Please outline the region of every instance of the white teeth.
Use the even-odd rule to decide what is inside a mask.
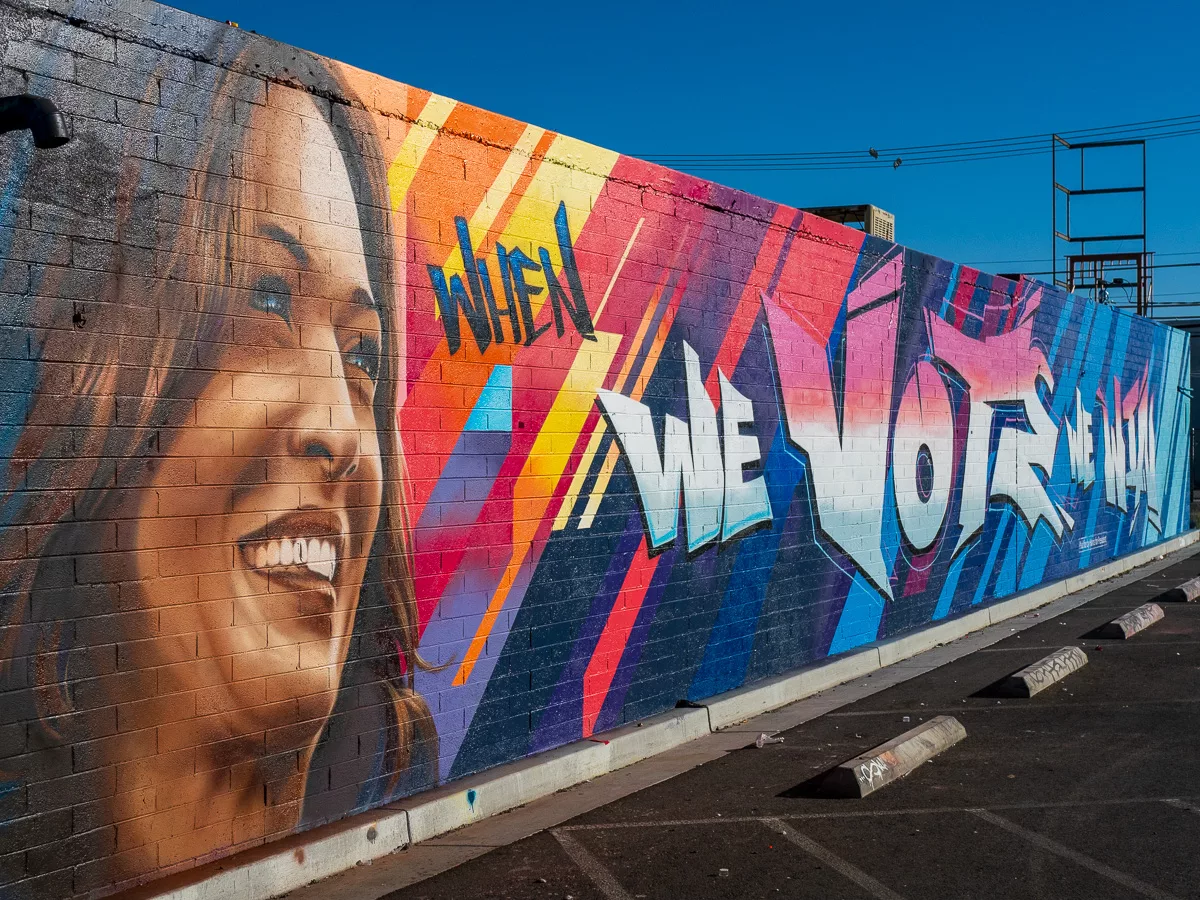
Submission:
[[[336,554],[330,542],[326,541],[317,542],[314,538],[308,545],[308,557],[306,564],[309,569],[332,582],[336,569]]]
[[[305,566],[312,572],[331,582],[334,578],[337,566],[337,555],[335,547],[330,541],[313,538],[307,539],[288,539],[261,543],[252,550],[246,550],[253,558],[255,567],[260,569],[278,567]]]

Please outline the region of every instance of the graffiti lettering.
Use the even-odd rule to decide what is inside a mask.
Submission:
[[[933,352],[960,376],[969,391],[970,409],[962,495],[956,554],[981,532],[988,501],[995,499],[1009,502],[1021,515],[1030,532],[1043,520],[1060,541],[1065,529],[1074,528],[1074,518],[1050,499],[1043,482],[1052,470],[1059,433],[1038,392],[1039,382],[1052,394],[1054,383],[1047,359],[1032,337],[1033,315],[1029,315],[1012,332],[979,340],[967,336],[945,320],[926,311],[926,316]],[[990,443],[1000,406],[1019,411],[1019,416],[1002,418],[990,480],[988,476]]]
[[[772,519],[763,476],[744,481],[743,466],[759,461],[757,438],[739,433],[741,426],[754,423],[751,402],[731,385],[723,372],[719,372],[724,453],[718,435],[716,409],[703,384],[698,356],[691,346],[683,342],[689,424],[669,414],[664,417],[662,453],[655,437],[650,407],[613,391],[601,390],[598,399],[614,431],[623,454],[635,478],[651,548],[660,548],[677,538],[681,484],[689,553],[719,538],[726,541],[761,522]]]
[[[1032,339],[1032,316],[1009,333],[977,341],[939,317],[926,312],[930,359],[918,361],[901,391],[893,433],[889,434],[889,387],[893,384],[896,330],[889,323],[894,319],[899,271],[884,265],[847,297],[842,327],[822,342],[809,322],[797,322],[774,301],[764,298],[772,340],[802,351],[776,354],[790,441],[807,453],[820,527],[885,597],[893,596],[880,537],[889,468],[888,445],[899,523],[909,544],[919,552],[933,546],[944,526],[955,464],[964,466],[955,553],[980,534],[989,500],[1005,500],[1019,511],[1030,530],[1043,520],[1060,540],[1075,520],[1049,497],[1042,479],[1052,470],[1059,432],[1039,393],[1039,383],[1053,391],[1053,379],[1043,352]],[[961,461],[954,458],[954,426],[949,390],[939,367],[957,378],[967,389],[969,405],[966,448]],[[884,339],[879,350],[849,364],[835,342],[865,348]]]
[[[1076,425],[1072,425],[1069,421],[1064,422],[1064,430],[1067,437],[1071,470],[1071,480],[1084,488],[1090,487],[1095,481],[1095,466],[1093,417],[1090,412],[1085,414],[1081,393],[1076,388],[1074,413]]]
[[[883,761],[877,758],[873,758],[867,763],[859,765],[859,781],[865,781],[869,786],[873,786],[876,779],[882,779],[887,775],[889,768]]]
[[[1112,402],[1107,398],[1103,389],[1096,393],[1096,402],[1101,419],[1097,428],[1093,412],[1085,411],[1081,394],[1077,388],[1074,407],[1075,424],[1065,420],[1062,429],[1067,441],[1071,468],[1071,481],[1087,488],[1095,484],[1097,434],[1103,453],[1103,480],[1105,503],[1124,512],[1130,509],[1130,490],[1134,507],[1142,496],[1146,499],[1147,520],[1154,529],[1161,531],[1161,493],[1158,483],[1154,423],[1155,411],[1153,400],[1146,386],[1145,372],[1131,389],[1123,395],[1119,378],[1111,380]],[[1079,546],[1081,550],[1097,544],[1094,538]]]
[[[1002,501],[1018,512],[1030,532],[1042,521],[1060,542],[1076,520],[1047,490],[1059,440],[1065,434],[1072,481],[1088,489],[1096,479],[1096,431],[1103,448],[1105,502],[1125,512],[1145,495],[1148,522],[1161,532],[1153,405],[1146,371],[1126,394],[1114,376],[1110,401],[1097,394],[1102,421],[1098,429],[1076,388],[1074,422],[1056,423],[1049,409],[1055,386],[1049,363],[1033,333],[1032,311],[1011,331],[977,340],[927,309],[924,314],[929,349],[904,380],[890,434],[887,411],[894,382],[896,281],[885,264],[848,295],[841,314],[825,336],[801,313],[785,312],[775,299],[763,297],[772,342],[789,350],[775,353],[789,439],[806,454],[821,532],[890,600],[892,592],[880,534],[889,474],[901,532],[915,552],[932,548],[945,527],[956,466],[962,468],[955,555],[981,535],[989,502]],[[949,380],[966,390],[967,413],[965,449],[957,459]],[[873,349],[862,358],[847,363],[845,346]]]
[[[1104,454],[1105,503],[1124,512],[1130,508],[1129,490],[1133,492],[1134,506],[1140,496],[1146,497],[1147,519],[1153,528],[1161,531],[1160,512],[1161,498],[1157,480],[1156,447],[1154,426],[1155,416],[1153,401],[1147,388],[1147,373],[1143,372],[1130,390],[1123,395],[1119,379],[1112,379],[1112,404],[1108,402],[1103,392],[1098,392],[1097,401],[1104,417],[1101,432]]]
[[[887,562],[880,545],[887,472],[888,416],[881,408],[881,387],[893,383],[894,347],[879,346],[880,339],[894,340],[901,268],[898,262],[882,266],[847,298],[842,328],[821,341],[814,326],[802,327],[772,301],[763,296],[779,378],[789,439],[808,454],[808,470],[820,526],[829,540],[847,554],[876,588],[891,599]],[[866,350],[851,363],[846,361],[846,346]]]
[[[893,470],[898,517],[906,537],[916,550],[921,551],[932,546],[941,530],[950,500],[951,479],[954,466],[954,422],[948,395],[940,375],[930,362],[922,361],[917,365],[908,381],[900,403],[893,440]]]
[[[1055,682],[1076,671],[1087,663],[1086,656],[1076,648],[1065,648],[1052,654],[1041,661],[1025,668],[1016,673],[1015,678],[1024,678],[1036,685],[1044,685]]]
[[[497,264],[505,305],[499,305],[486,259],[476,255],[466,218],[455,217],[455,226],[466,284],[458,273],[448,276],[444,267],[427,265],[450,353],[457,353],[461,345],[460,318],[465,319],[481,354],[493,343],[505,343],[504,325],[507,320],[511,341],[529,346],[553,325],[558,338],[565,334],[565,317],[583,338],[595,341],[594,325],[584,293],[568,225],[565,203],[560,202],[554,221],[556,236],[566,287],[560,281],[549,252],[544,246],[537,249],[538,263],[519,248],[508,249],[502,244],[496,243]],[[552,319],[536,326],[532,299],[547,291]],[[529,283],[527,275],[541,272],[545,286]]]

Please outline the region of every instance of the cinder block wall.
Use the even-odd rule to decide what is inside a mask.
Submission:
[[[155,4],[3,0],[1,88],[53,98],[74,129],[67,147],[36,150],[27,132],[0,136],[0,889],[4,897],[98,896],[630,721],[934,622],[1167,538],[1188,527],[1189,344],[1183,334],[1039,284],[987,276],[759,199],[377,77]]]

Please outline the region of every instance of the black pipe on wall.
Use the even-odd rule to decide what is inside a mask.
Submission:
[[[35,144],[40,149],[55,148],[65,144],[71,139],[65,118],[54,103],[49,99],[28,94],[12,95],[0,98],[0,133],[27,129],[32,132]]]

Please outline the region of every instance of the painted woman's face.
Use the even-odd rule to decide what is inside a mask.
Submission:
[[[198,746],[225,741],[227,759],[296,750],[307,755],[333,705],[380,507],[382,470],[374,410],[381,351],[381,313],[370,287],[350,178],[332,132],[309,100],[302,139],[269,136],[252,148],[267,153],[247,163],[254,208],[240,211],[246,258],[232,260],[235,293],[222,343],[203,346],[197,364],[215,371],[184,425],[161,439],[161,456],[135,507],[136,546],[142,598],[158,615],[158,636],[146,642],[140,667],[158,666],[158,697],[170,696],[169,719],[183,729],[173,744]]]

